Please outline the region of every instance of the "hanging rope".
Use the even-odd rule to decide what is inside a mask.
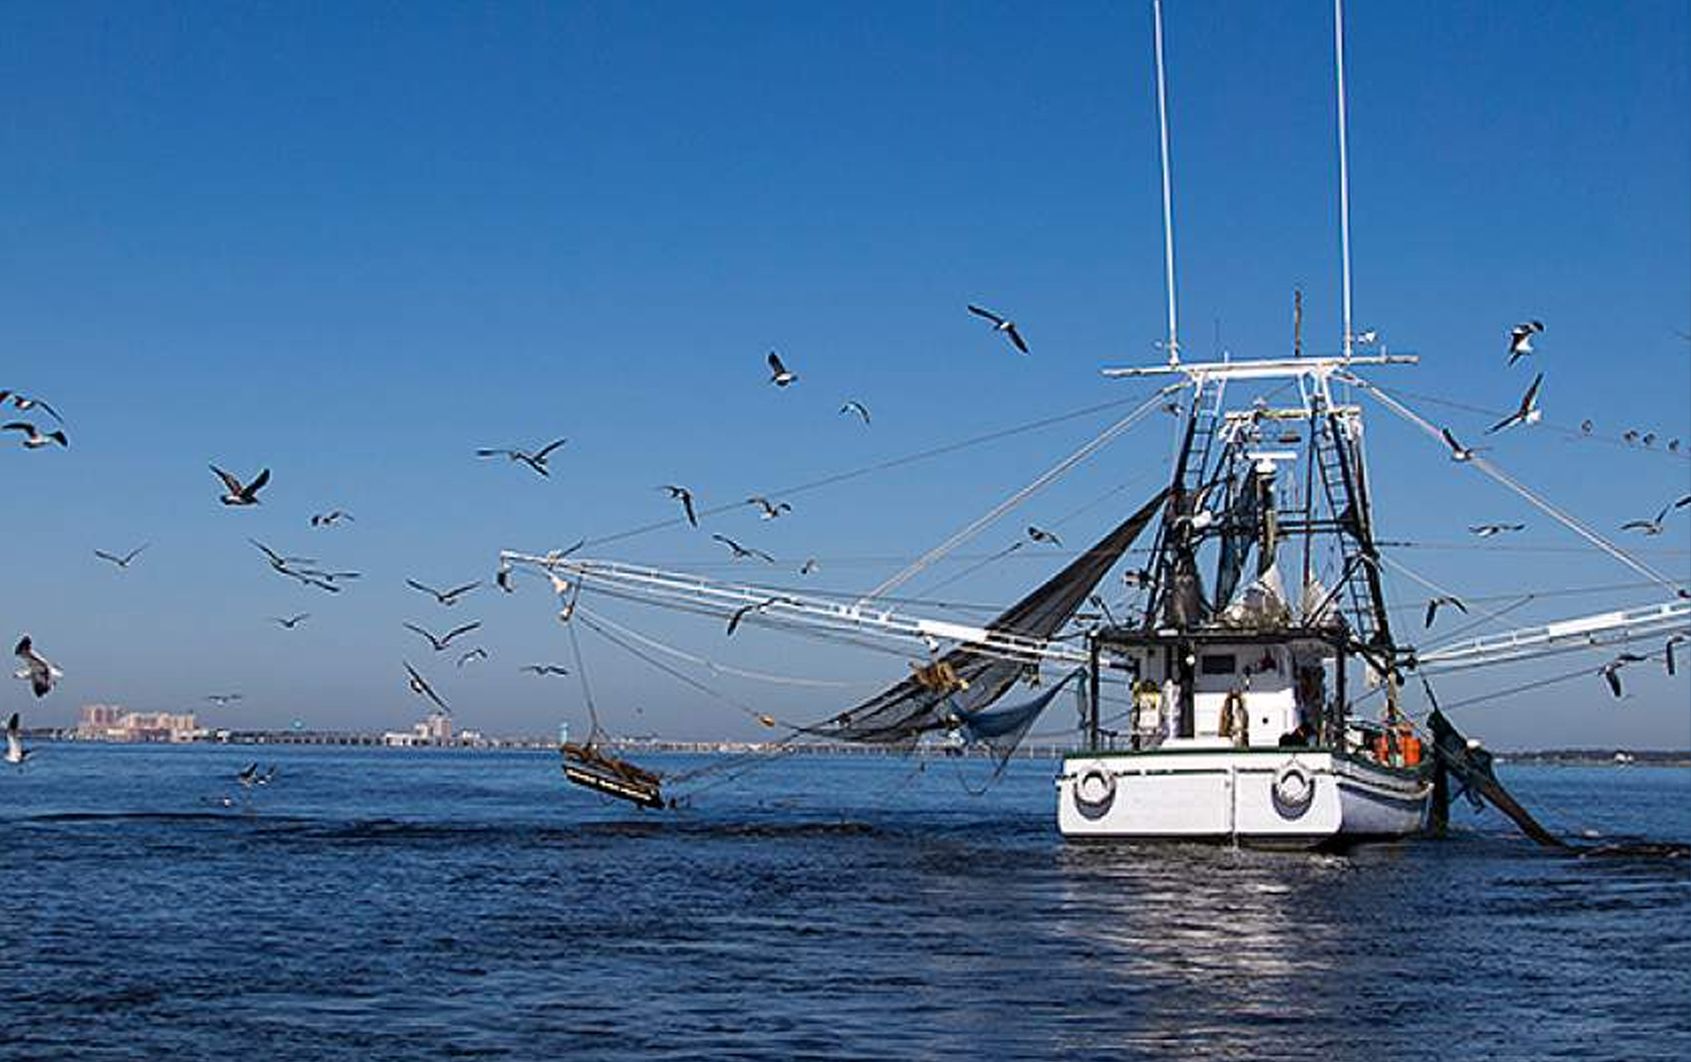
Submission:
[[[590,729],[586,745],[591,745],[604,736],[591,692],[578,638],[573,624],[566,624],[572,649],[573,662],[590,719]]]
[[[1571,515],[1563,511],[1505,473],[1492,462],[1476,455],[1465,462],[1512,491],[1534,506],[1629,568],[1679,596],[1686,592],[1682,585],[1637,560]],[[1378,398],[1386,407],[1419,428],[1446,449],[1441,432],[1436,426],[1387,394],[1376,385],[1347,373],[1341,373],[1342,377]]]

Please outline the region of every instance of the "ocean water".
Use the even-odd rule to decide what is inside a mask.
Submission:
[[[1691,860],[1577,858],[1541,852],[1514,835],[1498,815],[1460,816],[1453,837],[1325,856],[1194,846],[1071,846],[1055,834],[1052,761],[1021,761],[981,796],[985,764],[872,757],[784,759],[739,776],[720,771],[682,812],[646,813],[566,785],[554,754],[319,749],[46,745],[24,771],[1,770],[0,1056],[15,1058],[938,1058],[1684,1059],[1691,1056]],[[1691,770],[1504,768],[1503,780],[1550,823],[1602,832],[1691,841]],[[274,782],[227,809],[235,772],[252,759],[280,766]],[[683,772],[717,760],[653,756],[655,768]]]

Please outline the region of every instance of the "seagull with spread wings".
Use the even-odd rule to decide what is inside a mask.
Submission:
[[[63,429],[45,433],[41,432],[34,423],[25,421],[13,421],[0,425],[0,430],[16,430],[24,433],[21,443],[27,449],[38,449],[55,442],[62,447],[68,447],[68,441]]]
[[[225,486],[225,492],[219,499],[224,506],[239,507],[250,506],[259,504],[257,493],[270,481],[270,470],[264,467],[250,483],[243,484],[239,479],[228,472],[212,464],[211,469]]]
[[[567,443],[567,439],[561,438],[552,442],[535,452],[512,448],[481,448],[476,451],[476,457],[485,458],[504,456],[514,462],[522,462],[539,475],[549,476],[548,457],[553,451]]]
[[[871,416],[869,411],[863,403],[854,399],[846,401],[840,408],[839,413],[843,415],[849,413],[856,414],[867,427],[871,422]]]
[[[446,650],[455,638],[478,629],[482,625],[479,621],[462,625],[453,629],[443,636],[437,636],[420,626],[408,622],[403,624],[405,628],[426,638],[436,652],[441,652]]]
[[[753,548],[745,547],[732,539],[720,534],[713,534],[712,538],[729,547],[735,559],[748,558],[759,558],[771,564],[776,563],[775,558],[766,552]]]
[[[45,696],[52,688],[58,678],[62,677],[63,672],[35,650],[30,635],[24,634],[16,646],[14,652],[24,665],[15,672],[15,678],[27,680],[31,683],[33,693],[38,698]]]
[[[1493,434],[1517,424],[1525,424],[1530,425],[1538,422],[1543,414],[1537,405],[1537,397],[1543,381],[1543,373],[1538,373],[1522,399],[1517,410],[1487,430],[1486,434]]]
[[[93,551],[96,556],[113,564],[119,569],[126,569],[130,564],[142,552],[147,549],[149,544],[145,543],[120,556],[97,549]]]
[[[405,584],[418,591],[433,596],[440,605],[449,607],[455,604],[460,597],[472,591],[481,585],[479,580],[465,584],[443,591],[421,583],[413,579],[407,578]]]
[[[972,304],[967,307],[969,312],[992,323],[996,331],[1002,334],[1024,355],[1029,353],[1029,349],[1018,329],[1016,323],[990,310]]]

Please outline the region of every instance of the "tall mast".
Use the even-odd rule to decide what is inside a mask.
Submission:
[[[1340,213],[1342,276],[1343,352],[1345,358],[1351,358],[1353,341],[1349,195],[1348,188],[1348,156],[1344,45],[1343,0],[1334,0],[1335,53],[1337,88],[1337,111],[1340,185]]]
[[[1167,111],[1161,0],[1153,0],[1154,20],[1154,31],[1161,158],[1162,203],[1165,241],[1165,284],[1167,303],[1168,336],[1166,343],[1170,366],[1179,365],[1179,349],[1176,304],[1169,139]]]

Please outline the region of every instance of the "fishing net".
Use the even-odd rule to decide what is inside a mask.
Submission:
[[[814,735],[831,740],[910,747],[923,733],[954,728],[958,719],[976,716],[1001,698],[1023,674],[1037,671],[1037,663],[991,656],[966,644],[948,652],[880,694],[810,730]],[[1100,581],[1113,568],[1162,507],[1168,492],[1164,490],[1048,581],[987,624],[987,629],[1046,642],[1066,624]]]

